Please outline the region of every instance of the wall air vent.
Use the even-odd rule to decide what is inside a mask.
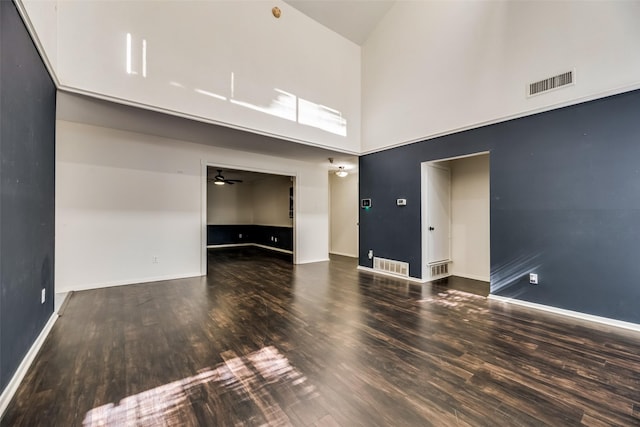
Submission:
[[[542,80],[532,83],[528,85],[528,96],[532,96],[536,95],[566,86],[574,84],[575,76],[574,70],[572,70],[567,72]]]
[[[373,266],[374,270],[376,270],[406,277],[408,277],[409,265],[407,262],[404,262],[387,259],[375,257],[373,259],[374,262]]]

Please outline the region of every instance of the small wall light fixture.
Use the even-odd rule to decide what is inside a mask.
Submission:
[[[336,171],[336,175],[341,178],[346,177],[348,174],[348,172],[344,170],[344,166],[340,166],[338,171]]]

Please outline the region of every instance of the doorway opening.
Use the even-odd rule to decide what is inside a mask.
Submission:
[[[359,177],[358,172],[352,169],[348,176],[342,177],[336,176],[335,171],[329,170],[329,254],[343,256],[354,258],[358,258],[358,234],[359,208],[358,203]]]
[[[203,270],[206,275],[208,251],[248,247],[268,252],[295,263],[295,248],[296,180],[295,176],[259,171],[242,170],[210,164],[203,167]]]
[[[422,280],[427,281],[435,281],[453,276],[488,283],[490,279],[490,157],[488,151],[470,155],[431,161],[422,163]]]

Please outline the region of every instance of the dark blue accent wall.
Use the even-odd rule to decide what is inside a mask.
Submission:
[[[640,90],[618,95],[367,155],[360,158],[360,198],[372,198],[373,209],[360,211],[360,265],[372,266],[366,252],[372,248],[377,256],[410,262],[411,277],[421,277],[421,162],[490,151],[490,198],[491,290],[494,294],[620,320],[640,323],[640,170]],[[528,284],[528,274],[533,271],[539,274],[540,285]],[[395,199],[408,198],[407,207],[395,207]]]
[[[242,244],[257,244],[285,250],[293,251],[293,227],[288,227],[270,226],[250,224],[243,225],[207,225],[207,245]],[[271,240],[272,236],[276,239]]]
[[[19,365],[53,312],[54,288],[53,280],[54,255],[55,105],[56,89],[13,3],[2,0],[0,6],[0,390],[4,390]],[[47,300],[45,304],[40,303],[41,288],[46,289]]]

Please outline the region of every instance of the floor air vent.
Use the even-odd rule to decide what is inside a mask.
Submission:
[[[377,270],[403,276],[408,276],[409,269],[409,265],[407,262],[403,262],[375,257],[373,257],[374,262],[373,266],[374,270]]]
[[[443,263],[431,265],[429,266],[430,270],[430,274],[431,278],[439,276],[448,275],[448,261]]]
[[[574,71],[572,70],[552,77],[529,84],[528,96],[532,96],[568,85],[572,85],[574,82]]]

